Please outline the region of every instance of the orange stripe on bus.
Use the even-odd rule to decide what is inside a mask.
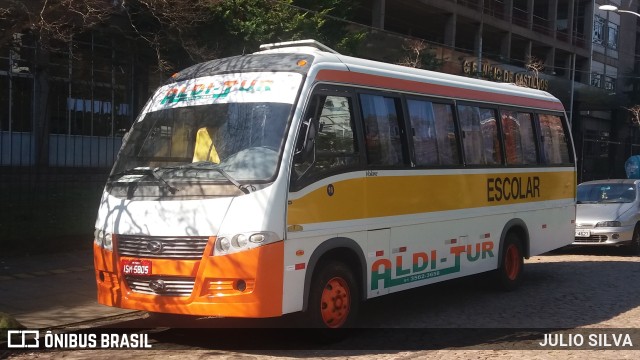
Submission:
[[[321,81],[336,82],[376,87],[401,91],[406,91],[420,93],[427,95],[441,96],[459,99],[472,100],[523,106],[535,108],[539,108],[557,111],[564,111],[563,105],[558,101],[530,98],[520,96],[488,92],[416,81],[388,77],[349,71],[331,70],[320,70],[316,76],[316,80]]]

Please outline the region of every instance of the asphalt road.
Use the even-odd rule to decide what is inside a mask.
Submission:
[[[540,359],[562,358],[573,359],[593,358],[612,359],[638,358],[640,348],[640,257],[629,256],[621,249],[578,248],[561,250],[526,260],[523,285],[511,293],[495,290],[486,276],[476,276],[424,287],[371,300],[362,305],[359,322],[361,328],[350,331],[344,339],[318,339],[318,334],[309,330],[291,329],[292,323],[299,320],[296,316],[265,320],[203,319],[182,319],[178,322],[139,315],[108,324],[95,324],[84,331],[89,333],[114,332],[113,328],[126,328],[128,332],[146,334],[151,349],[130,351],[124,350],[43,350],[13,352],[7,355],[14,359],[39,358],[129,358],[133,354],[138,359],[165,358],[198,359],[348,358],[358,359],[459,358]],[[556,346],[541,346],[548,336]]]

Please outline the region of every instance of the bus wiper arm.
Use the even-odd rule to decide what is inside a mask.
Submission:
[[[160,186],[160,188],[164,188],[168,189],[171,194],[175,194],[179,189],[171,185],[165,180],[157,173],[157,169],[145,168],[134,168],[126,170],[110,175],[109,180],[126,175],[134,174],[147,175],[152,175],[156,180]]]
[[[157,167],[156,169],[152,169],[150,172],[153,177],[160,183],[164,185],[165,189],[166,187],[172,195],[176,193],[176,192],[180,190],[171,185],[165,180],[161,177],[161,175],[157,173]]]
[[[221,174],[232,183],[245,194],[249,194],[250,192],[249,188],[246,186],[241,184],[235,179],[231,176],[225,171],[221,168],[218,167],[212,168],[217,171]]]
[[[245,194],[249,194],[250,192],[249,188],[253,188],[253,186],[242,185],[234,178],[221,168],[215,163],[207,161],[199,161],[192,163],[171,168],[174,169],[179,169],[200,168],[217,171],[219,173],[239,189]]]

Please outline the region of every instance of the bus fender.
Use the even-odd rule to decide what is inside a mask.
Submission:
[[[502,256],[503,246],[506,236],[510,231],[515,230],[524,235],[521,239],[523,242],[523,250],[525,258],[529,258],[530,251],[529,242],[529,234],[528,229],[525,223],[522,219],[518,218],[513,218],[507,222],[503,228],[500,238],[500,242],[498,248],[500,252],[498,258],[498,269],[502,264]]]
[[[305,276],[304,285],[303,306],[302,311],[306,311],[308,304],[308,300],[311,284],[312,277],[320,259],[331,250],[341,248],[345,248],[353,252],[359,258],[360,274],[354,274],[356,275],[361,287],[362,301],[366,298],[367,291],[366,286],[366,281],[361,277],[366,277],[366,260],[360,245],[352,239],[343,237],[337,237],[325,241],[315,249],[309,259]],[[345,264],[350,267],[354,264]]]

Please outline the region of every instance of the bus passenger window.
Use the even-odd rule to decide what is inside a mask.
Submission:
[[[369,164],[376,165],[400,165],[404,163],[403,159],[401,133],[398,115],[397,114],[396,99],[387,97],[362,94],[360,96],[362,108],[362,114],[365,125],[365,134],[368,159]]]
[[[502,159],[499,139],[498,137],[495,110],[465,105],[458,107],[460,119],[461,128],[463,135],[463,143],[466,163],[473,165],[493,165],[502,163]]]
[[[304,118],[313,122],[315,132],[314,145],[311,150],[312,154],[303,157],[302,161],[295,161],[294,169],[298,176],[302,176],[308,169],[309,175],[315,175],[340,169],[355,166],[359,160],[352,110],[351,99],[343,96],[318,96],[311,101],[311,105]],[[295,148],[302,147],[307,127],[303,126],[298,137],[299,144]]]
[[[409,117],[411,122],[416,161],[416,165],[450,165],[459,163],[459,158],[456,143],[455,127],[454,125],[452,105],[444,104],[432,103],[428,101],[416,100],[407,100]]]
[[[543,156],[544,154],[545,163],[550,164],[569,164],[571,161],[568,144],[561,118],[559,116],[547,114],[538,114],[541,133]]]
[[[537,163],[537,153],[531,113],[525,113],[513,111],[501,111],[501,119],[504,139],[506,160],[508,165],[524,165]]]

